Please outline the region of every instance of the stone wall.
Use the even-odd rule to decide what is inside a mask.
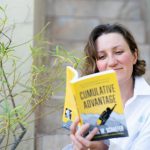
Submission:
[[[146,23],[146,42],[150,44],[150,27],[149,29],[150,23],[150,14],[149,16],[150,12],[150,1],[149,0],[145,0],[141,1],[139,0],[141,8],[141,14],[145,23]]]
[[[50,25],[45,34],[45,36],[49,41],[54,43],[64,45],[62,46],[70,51],[77,53],[75,55],[81,56],[82,50],[83,52],[84,45],[92,28],[99,24],[104,23],[116,23],[116,22],[124,24],[133,34],[135,38],[139,45],[142,57],[148,61],[148,67],[150,67],[150,61],[148,57],[150,52],[149,49],[149,44],[147,43],[146,28],[147,25],[142,16],[141,9],[142,9],[139,1],[135,0],[45,0],[44,5],[42,0],[38,0],[38,3],[42,5],[42,13],[44,16],[38,15],[42,17],[37,17],[40,21],[41,19],[45,22],[41,22],[44,24],[49,21]],[[70,142],[69,137],[67,132],[61,129],[61,120],[62,108],[54,113],[44,117],[40,119],[36,126],[38,129],[36,135],[44,138],[37,138],[37,150],[45,150],[47,149],[51,150],[56,149],[54,150],[59,150],[65,145]],[[59,96],[48,101],[40,108],[39,112],[46,113],[53,109],[50,107],[56,104],[61,104],[64,98],[63,95],[59,95]],[[148,80],[148,74],[146,74],[146,79]],[[36,12],[38,13],[38,9]]]
[[[149,0],[145,0],[141,1],[139,0],[139,1],[141,8],[141,15],[143,19],[143,20],[145,23],[145,31],[146,29],[145,36],[145,43],[146,43],[148,47],[146,49],[146,47],[144,48],[143,46],[143,51],[141,53],[142,57],[145,58],[147,65],[147,72],[145,76],[145,77],[150,84],[150,58],[149,60],[150,52],[150,46],[149,48],[150,42],[150,27],[149,29],[150,25],[150,14],[149,16],[150,12],[150,2]]]

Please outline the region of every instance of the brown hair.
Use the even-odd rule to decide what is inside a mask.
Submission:
[[[140,60],[139,57],[139,52],[138,47],[133,36],[132,35],[126,28],[119,24],[111,24],[113,25],[107,24],[103,24],[95,27],[92,31],[89,36],[89,38],[84,50],[86,58],[83,69],[82,71],[83,75],[91,74],[94,73],[99,72],[96,64],[97,54],[97,52],[95,42],[97,38],[103,34],[114,33],[118,33],[122,35],[128,44],[131,51],[133,54],[136,50],[138,54],[138,58],[136,63],[133,67],[133,76],[140,76],[144,74],[145,73],[145,69],[146,63],[144,60]]]

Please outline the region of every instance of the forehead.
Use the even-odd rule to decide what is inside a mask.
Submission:
[[[122,35],[118,33],[107,33],[109,34],[104,34],[97,38],[96,42],[96,46],[98,50],[109,49],[113,47],[119,46],[127,48],[125,47],[129,47],[128,44]]]

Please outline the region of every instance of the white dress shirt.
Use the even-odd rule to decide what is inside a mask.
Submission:
[[[150,150],[150,87],[144,79],[143,77],[136,77],[135,79],[134,96],[127,101],[124,108],[127,125],[129,136],[127,137],[120,138],[110,139],[110,143],[109,150]]]

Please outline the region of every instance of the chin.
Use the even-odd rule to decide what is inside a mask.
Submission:
[[[117,78],[119,83],[122,83],[120,82],[124,81],[124,76],[123,78],[122,74],[117,73]]]

